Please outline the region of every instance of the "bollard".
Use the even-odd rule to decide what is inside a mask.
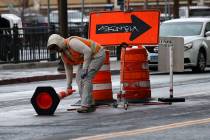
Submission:
[[[31,99],[31,103],[38,115],[53,115],[61,99],[70,95],[74,92],[76,91],[74,90],[71,91],[73,92],[67,93],[67,94],[63,92],[57,93],[56,92],[53,87],[47,86],[45,87],[37,87]]]

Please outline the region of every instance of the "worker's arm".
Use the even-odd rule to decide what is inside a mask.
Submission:
[[[72,89],[72,85],[73,75],[73,65],[66,64],[64,60],[63,59],[63,55],[61,55],[62,60],[64,63],[65,71],[66,75],[67,87],[65,91],[60,91],[59,94],[63,96],[60,96],[63,98],[67,96],[72,94],[72,93],[76,91]]]
[[[85,44],[83,42],[76,38],[72,38],[69,43],[69,46],[74,50],[84,55],[83,69],[88,69],[89,66],[91,61],[92,56],[92,52],[90,48]]]
[[[68,65],[64,63],[65,70],[66,76],[67,85],[67,89],[72,89],[72,85],[73,73],[73,65]]]

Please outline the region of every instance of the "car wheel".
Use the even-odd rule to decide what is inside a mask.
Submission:
[[[198,58],[197,59],[197,63],[196,67],[193,67],[192,70],[194,72],[204,72],[205,70],[206,64],[206,60],[205,55],[203,51],[199,51]]]

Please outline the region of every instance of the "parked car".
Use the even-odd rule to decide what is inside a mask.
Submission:
[[[70,29],[71,34],[77,33],[82,31],[81,28],[82,26],[86,28],[88,27],[89,20],[88,16],[84,15],[83,16],[83,25],[81,24],[82,22],[82,12],[78,10],[68,10],[67,12],[67,16],[68,26]],[[50,24],[52,24],[56,26],[54,27],[58,27],[59,20],[58,17],[58,10],[53,10],[55,11],[51,11],[49,16],[50,20]]]
[[[14,43],[13,38],[17,36],[14,36],[14,32],[13,27],[16,27],[20,29],[16,30],[18,34],[18,39],[16,37],[16,41],[17,41],[23,37],[22,22],[21,18],[13,14],[5,13],[2,14],[0,14],[0,61],[11,61],[15,59],[16,55],[16,51],[13,46],[14,46]],[[15,42],[16,44],[18,43],[16,42]],[[16,33],[15,35],[17,35]]]
[[[188,6],[190,7],[186,6],[181,6],[179,9],[179,14],[180,18],[196,17],[210,17],[210,7],[208,6]]]
[[[44,26],[48,26],[48,19],[46,18],[49,18],[39,13],[29,12],[28,12],[24,14],[24,21],[23,26],[26,27],[33,27]]]
[[[22,22],[21,18],[13,14],[11,14],[7,13],[9,14],[5,13],[4,14],[0,14],[0,20],[1,18],[0,23],[0,28],[13,28],[15,24],[16,24],[18,28],[22,28]]]
[[[205,70],[206,66],[210,66],[210,18],[183,18],[181,19],[175,19],[163,22],[160,26],[160,36],[163,37],[173,36],[178,37],[183,37],[184,39],[184,64],[185,68],[190,68],[195,72],[202,72]],[[152,46],[145,46],[149,53],[149,63],[154,65],[155,63],[157,66],[158,60],[158,45],[154,45]]]

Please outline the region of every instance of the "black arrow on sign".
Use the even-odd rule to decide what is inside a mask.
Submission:
[[[125,23],[109,24],[100,24],[96,25],[96,34],[100,34],[113,33],[124,33],[131,32],[130,41],[132,41],[142,34],[146,32],[147,31],[152,28],[151,26],[147,24],[136,16],[135,15],[131,15],[131,17],[132,23]]]

